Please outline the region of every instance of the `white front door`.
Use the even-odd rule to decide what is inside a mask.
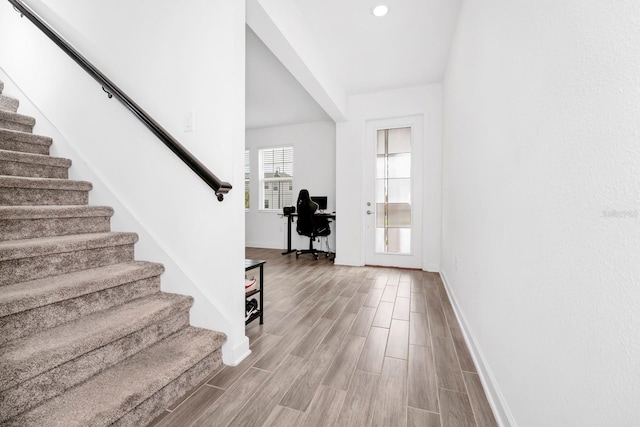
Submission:
[[[366,132],[365,153],[366,157],[365,172],[365,205],[363,211],[366,228],[365,264],[370,265],[390,266],[410,268],[422,268],[422,178],[423,116],[413,116],[404,118],[367,121]]]

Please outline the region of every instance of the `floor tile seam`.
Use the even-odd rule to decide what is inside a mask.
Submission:
[[[411,319],[407,318],[394,317],[394,316],[392,313],[392,320],[397,320],[401,321],[410,322],[410,320]]]
[[[450,331],[450,342],[452,343],[455,356],[456,356],[457,366],[459,370],[462,377],[462,379],[465,384],[465,389],[467,388],[466,383],[466,381],[464,381],[464,378],[462,366],[460,359],[460,355],[458,354],[458,350],[456,346],[454,338]]]
[[[405,359],[401,357],[392,356],[385,354],[384,356],[385,358],[389,358],[393,359],[400,360],[408,362],[408,355],[406,359]]]
[[[263,386],[273,380],[273,376],[275,375],[276,371],[268,371],[253,367],[253,369],[259,369],[270,374],[264,379],[263,383],[259,384],[251,394],[247,397],[245,402],[240,408],[235,416],[231,418],[231,419],[227,425],[231,424],[231,423],[243,413],[244,408],[252,404],[254,397],[263,390]],[[282,391],[279,399],[274,399],[275,403],[276,402],[274,407],[280,404],[280,402],[286,394],[293,384],[299,373],[289,385],[283,393]],[[278,364],[278,368],[281,365],[286,357],[284,357],[282,362]],[[248,371],[241,376],[242,377],[247,374]]]
[[[465,390],[467,390],[467,392],[462,392],[445,388],[441,387],[438,387],[439,390],[443,390],[454,393],[466,396],[469,403],[469,407],[471,408],[471,412],[473,416],[473,419],[476,425],[480,425],[478,423],[478,417],[475,412],[472,404],[471,403],[471,398],[469,393],[468,392],[468,386],[465,381],[463,376],[463,381],[465,385]],[[439,400],[440,400],[440,393],[438,393],[438,398],[439,408],[441,408]]]
[[[407,408],[417,409],[418,410],[426,412],[432,414],[440,416],[441,415],[440,412],[437,412],[428,410],[414,406],[407,404]]]
[[[405,377],[404,386],[402,400],[403,401],[401,406],[405,414],[405,424],[407,419],[408,413],[407,415],[408,401],[408,384]],[[374,401],[371,409],[371,413],[375,413],[376,406],[381,403],[378,398],[378,394],[380,390],[385,385],[380,381],[379,381],[376,389],[373,393],[373,399]],[[382,378],[382,373],[380,373],[378,377]],[[386,357],[393,358],[385,355],[385,359]]]
[[[256,369],[267,372],[271,374],[274,371],[270,371],[256,367],[254,366],[260,358],[257,358],[252,364],[245,367],[240,368],[241,365],[235,366],[230,366],[227,368],[231,369],[235,368],[244,369],[241,374],[237,374],[237,378],[234,379],[226,388],[209,383],[214,380],[216,376],[211,377],[206,383],[207,385],[221,389],[227,391],[233,387],[237,382],[240,379],[251,369]]]
[[[259,343],[266,335],[270,335],[269,332],[264,332],[259,336],[254,340],[254,341],[250,343],[249,348],[251,351],[251,347]]]
[[[476,411],[474,410],[474,406],[472,403],[471,398],[471,394],[469,390],[469,385],[466,380],[464,374],[465,371],[463,371],[463,381],[465,385],[466,393],[473,416],[477,426],[478,424],[479,426],[479,414],[476,414]],[[493,414],[493,409],[492,412]]]
[[[176,406],[173,409],[165,408],[165,410],[171,413],[177,410],[181,407],[189,400],[198,392],[203,388],[203,387],[208,385],[205,381],[204,383],[194,389],[192,393],[191,393],[186,397]]]
[[[289,406],[282,404],[282,402],[287,395],[298,379],[304,372],[307,364],[311,362],[311,359],[307,360],[300,358],[304,360],[299,370],[290,383],[282,393],[280,397],[277,401],[276,406],[281,406],[286,407],[290,409],[298,410],[297,408],[293,408]],[[304,411],[301,412],[306,414],[306,410],[310,407],[316,396],[320,387],[321,382],[320,382]],[[272,375],[271,375],[267,379],[268,382]],[[298,357],[297,355],[293,357]]]
[[[356,369],[355,368],[354,373],[358,371],[359,371],[363,373],[371,374],[375,375],[379,377],[381,376],[381,373],[370,371],[358,368],[357,366]]]
[[[359,357],[363,350],[366,342],[366,338],[362,343],[358,357],[354,366],[354,368],[351,372],[349,376],[349,380],[347,383],[347,388],[345,390],[332,386],[333,385],[324,384],[325,379],[336,360],[335,356],[332,361],[329,365],[322,378],[320,382],[320,385],[331,388],[335,390],[347,392],[350,386],[354,376],[357,369],[357,364]],[[341,345],[340,350],[343,350]],[[343,345],[347,345],[343,343]],[[362,338],[364,337],[359,337]]]
[[[441,335],[433,334],[430,326],[431,337],[434,338],[452,338],[452,336],[450,335]],[[431,324],[430,325],[431,327]]]
[[[438,389],[448,390],[452,391],[461,392],[455,390],[444,387],[443,388],[440,384],[441,382],[436,368],[435,370],[436,378],[436,382]],[[464,376],[460,367],[459,361],[458,363],[458,370],[460,373],[461,378],[462,376],[462,382],[464,383],[465,391],[467,388],[466,383],[464,379]],[[433,351],[433,361],[434,365],[432,366],[436,367],[435,354],[435,351]],[[454,354],[455,352],[455,344],[454,346]],[[449,338],[447,337],[440,337],[443,338]],[[457,353],[456,355],[456,360],[457,358]],[[452,342],[452,337],[451,340]]]
[[[433,351],[433,347],[429,345],[416,344],[414,343],[409,342],[409,346],[423,347],[432,349]]]
[[[465,395],[468,397],[470,396],[468,392],[466,391],[462,392],[464,391],[454,390],[449,388],[438,386],[438,390],[442,390],[450,392],[452,392],[460,394]],[[465,382],[465,391],[467,388],[467,386]]]
[[[438,391],[439,383],[437,370],[436,365],[436,354],[434,345],[433,340],[433,335],[430,333],[429,339],[431,343],[430,362],[431,366],[433,369],[433,375],[435,382],[437,407],[440,412],[442,411],[442,406],[440,400],[440,394]],[[440,423],[442,423],[442,416],[440,416]],[[431,324],[429,321],[429,328],[431,328]]]
[[[268,352],[276,348],[277,347],[271,347],[267,350],[258,358],[256,360],[250,367],[256,369],[267,372],[271,373],[275,372],[282,363],[283,363],[287,356],[291,355],[292,356],[297,357],[305,359],[301,357],[293,354],[290,352],[296,347],[300,340],[304,338],[304,334],[302,337],[290,344],[293,348],[283,356],[279,359],[281,359],[272,370],[266,369],[255,365],[260,361],[266,356]],[[287,337],[284,334],[283,337]],[[279,342],[276,344],[280,344],[280,340]]]

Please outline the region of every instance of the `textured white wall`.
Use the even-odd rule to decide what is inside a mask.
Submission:
[[[425,120],[423,130],[423,181],[423,270],[438,271],[440,266],[441,178],[442,108],[442,84],[433,84],[367,94],[349,96],[348,120],[337,123],[336,150],[336,204],[339,217],[336,226],[337,251],[336,263],[348,265],[363,265],[365,260],[364,219],[366,208],[364,197],[364,156],[366,121],[419,115],[423,115]]]
[[[258,150],[264,148],[287,146],[294,146],[294,181],[293,185],[294,203],[300,189],[305,188],[309,190],[312,196],[328,196],[328,211],[335,211],[336,174],[335,169],[335,145],[336,135],[334,122],[315,122],[288,126],[280,126],[246,130],[245,147],[251,151],[251,199],[252,207],[245,215],[245,233],[246,245],[250,247],[273,248],[282,249],[286,247],[287,220],[274,212],[259,211],[258,206],[259,199],[258,166]],[[308,248],[309,239],[297,235],[294,222],[292,226],[292,248]],[[328,238],[332,249],[335,250],[335,232]]]
[[[444,85],[443,272],[457,308],[503,422],[521,426],[635,426],[640,418],[640,288],[640,3],[634,0],[620,0],[615,2],[479,0],[464,2],[454,41]]]
[[[191,312],[193,324],[225,332],[229,338],[222,351],[225,363],[234,364],[248,353],[248,342],[244,333],[242,278],[244,273],[243,170],[244,134],[244,3],[230,0],[211,2],[200,0],[176,3],[108,1],[85,2],[79,1],[57,2],[32,0],[31,4],[91,60],[219,177],[237,187],[220,204],[209,188],[115,100],[108,100],[98,85],[25,19],[20,19],[8,2],[0,4],[0,56],[3,68],[65,140],[54,141],[54,153],[68,156],[91,171],[95,187],[90,196],[91,202],[124,207],[113,218],[114,229],[140,232],[142,239],[136,246],[136,258],[163,262],[167,268],[163,281],[163,290],[193,295],[197,299]],[[195,132],[185,134],[182,129],[183,113],[195,112]],[[86,175],[80,177],[72,167],[74,179],[87,179]]]

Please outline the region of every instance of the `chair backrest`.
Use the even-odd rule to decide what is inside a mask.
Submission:
[[[301,235],[310,237],[314,235],[315,227],[314,223],[313,218],[315,211],[314,206],[317,210],[317,206],[310,203],[311,199],[308,199],[308,192],[306,200],[303,193],[302,197],[298,196],[298,204],[297,208],[298,214],[298,221],[296,224],[296,231]],[[302,193],[302,190],[299,192]]]
[[[302,189],[299,194],[297,202],[298,219],[297,221],[296,230],[298,234],[310,237],[323,236],[328,236],[331,232],[328,219],[323,217],[317,217],[315,214],[319,205],[310,199],[308,190]]]

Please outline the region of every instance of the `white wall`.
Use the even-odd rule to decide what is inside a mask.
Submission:
[[[443,275],[504,426],[634,426],[640,418],[640,323],[638,319],[640,260],[640,4],[634,0],[621,0],[617,2],[480,0],[464,2],[444,85]]]
[[[285,249],[286,245],[287,221],[282,216],[275,212],[259,210],[258,151],[264,148],[293,146],[294,158],[294,177],[293,184],[294,204],[300,189],[307,188],[312,196],[328,196],[327,211],[335,211],[336,176],[335,161],[336,138],[335,123],[326,121],[247,130],[245,144],[251,155],[251,172],[250,191],[251,209],[245,213],[246,246],[251,247]],[[294,222],[292,226],[292,248],[303,249],[308,247],[309,239],[297,235]],[[329,241],[332,250],[335,250],[335,223]],[[340,215],[338,211],[336,222],[340,221]]]
[[[336,242],[337,250],[336,263],[347,265],[364,265],[365,244],[364,229],[364,217],[366,209],[364,197],[364,149],[366,124],[367,120],[396,118],[417,115],[424,115],[423,148],[423,270],[438,271],[440,264],[440,238],[441,208],[440,203],[441,171],[442,105],[442,84],[435,84],[367,94],[349,96],[347,121],[337,123],[336,152],[336,206],[339,217],[336,226]]]
[[[165,147],[117,101],[108,99],[99,86],[26,20],[20,18],[8,2],[0,3],[0,66],[38,109],[34,114],[49,120],[57,132],[52,153],[73,158],[72,179],[86,179],[89,173],[95,189],[90,194],[91,203],[117,206],[112,229],[138,231],[142,238],[136,246],[136,258],[163,262],[167,269],[162,281],[163,290],[193,295],[197,299],[191,312],[192,324],[225,332],[229,338],[222,351],[225,363],[235,364],[250,352],[244,330],[242,281],[244,250],[243,200],[244,100],[244,3],[230,0],[159,3],[148,0],[132,3],[123,1],[57,2],[33,0],[31,4],[106,74],[215,173],[235,186],[222,204],[217,201],[211,189]],[[186,133],[182,131],[183,114],[190,111],[195,112],[195,132]],[[37,124],[35,131],[45,130]]]

